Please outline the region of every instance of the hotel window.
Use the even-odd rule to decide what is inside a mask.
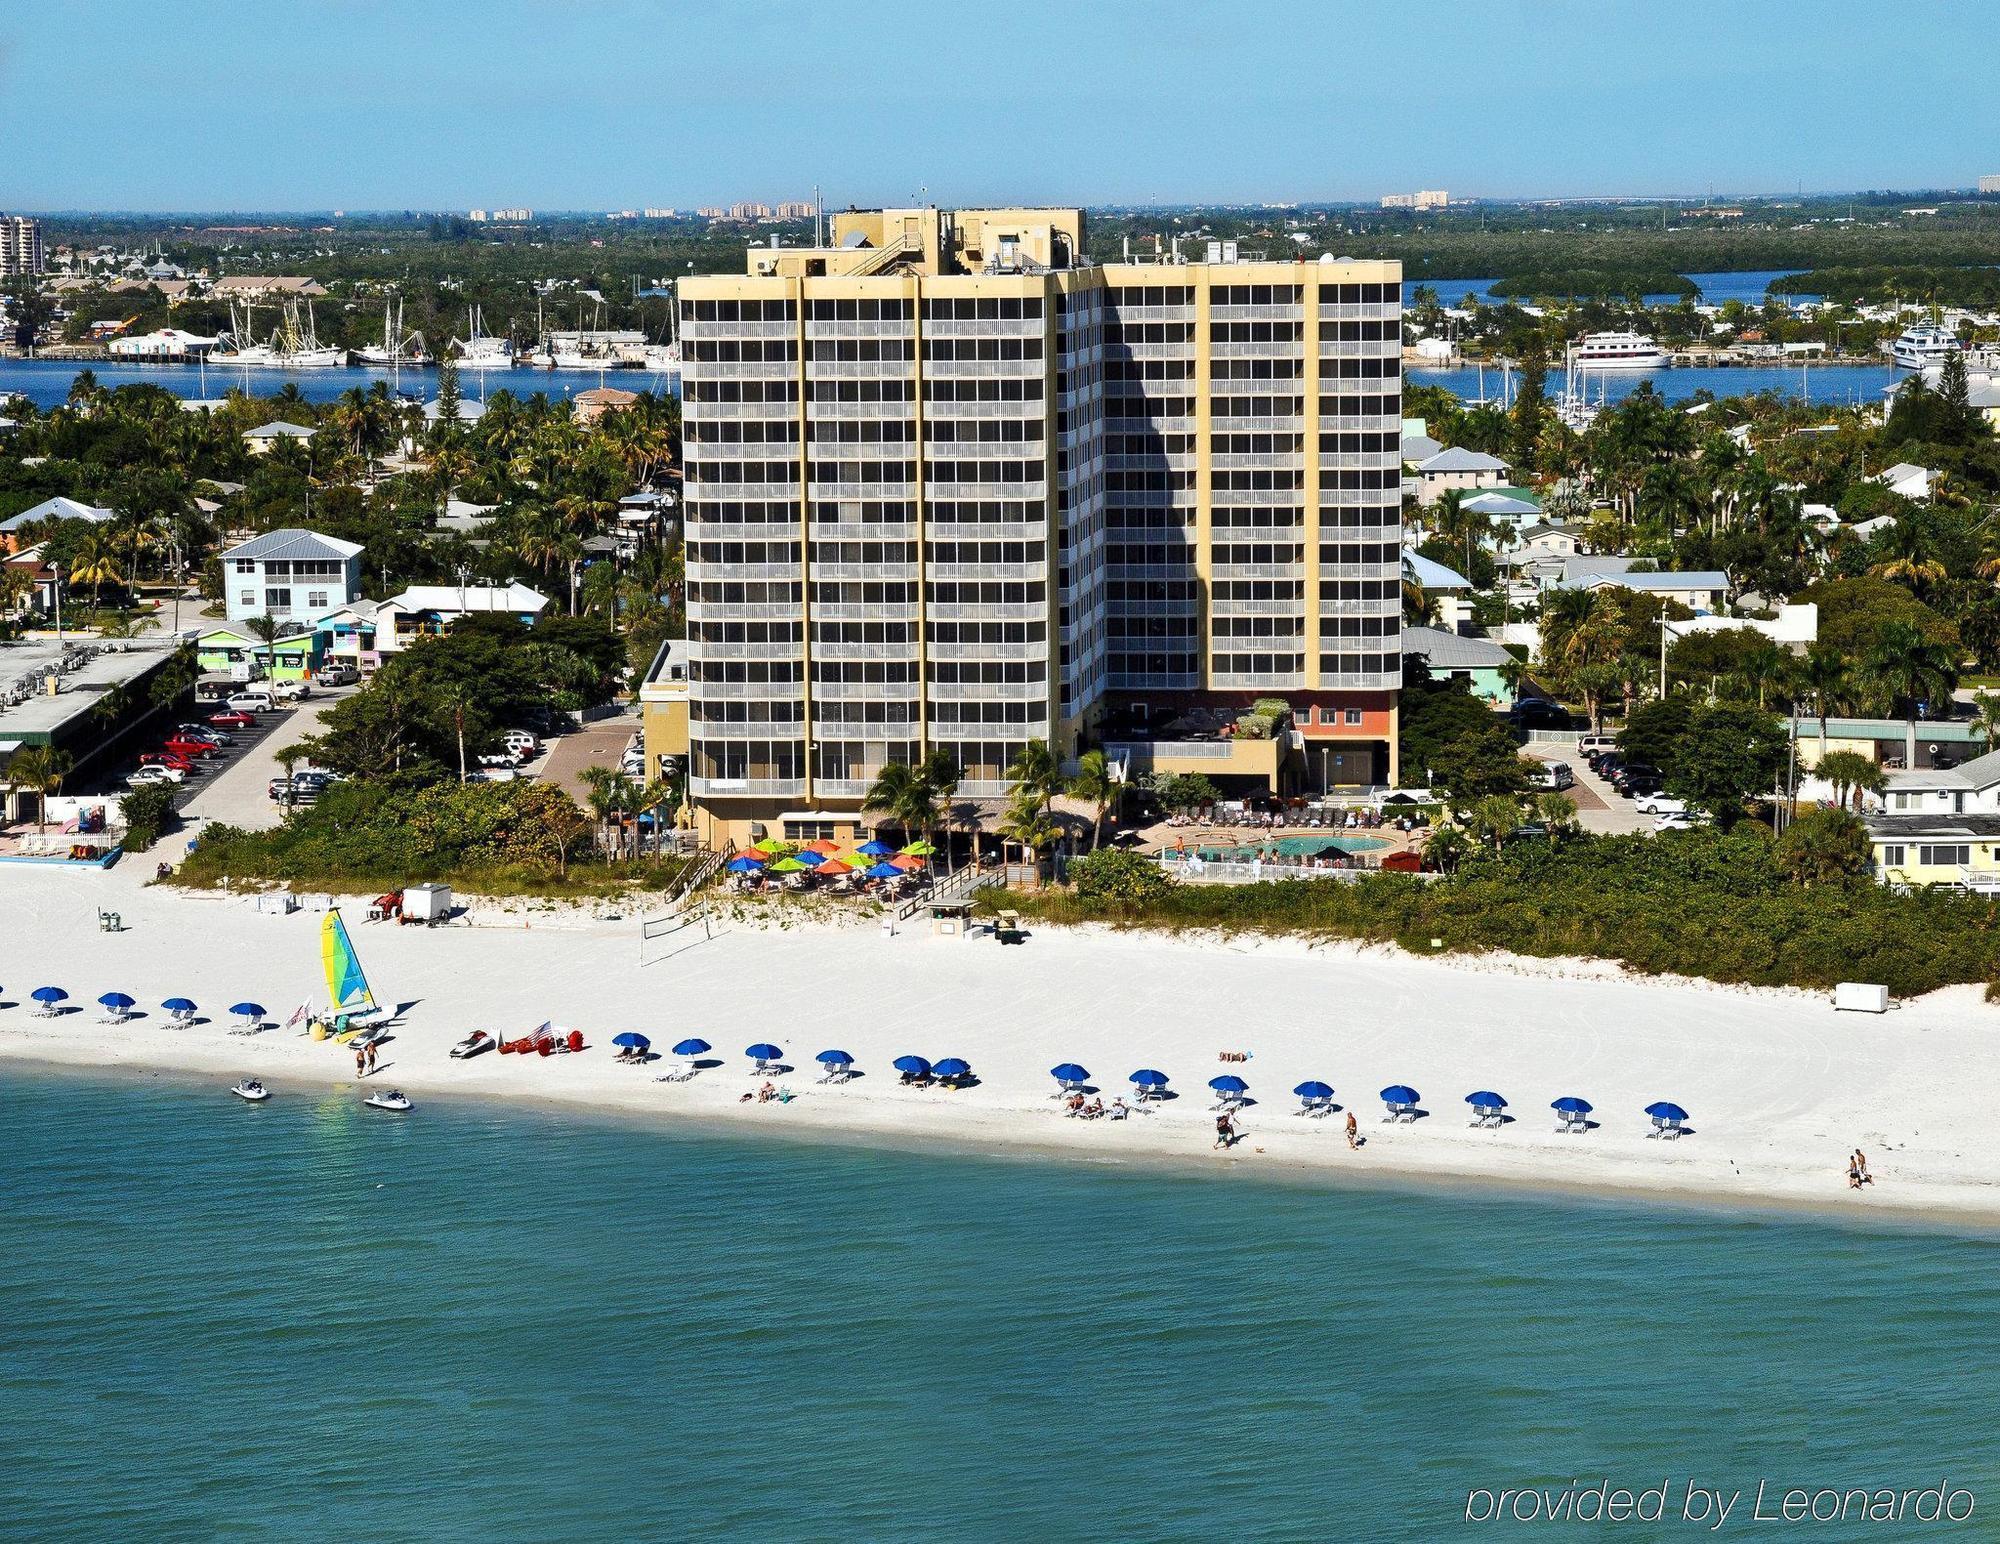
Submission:
[[[1924,866],[1969,866],[1971,851],[1970,844],[1951,844],[1931,845],[1919,845],[1919,865]]]
[[[1344,720],[1348,726],[1360,726],[1363,722],[1363,710],[1351,709],[1345,709]]]
[[[322,609],[328,605],[328,591],[310,591],[308,595],[308,606],[313,609]]]
[[[256,603],[255,591],[250,590],[240,591],[239,597],[241,605],[247,608],[254,607]]]
[[[1878,861],[1880,866],[1887,868],[1900,868],[1906,863],[1906,849],[1903,844],[1884,845],[1880,850]]]

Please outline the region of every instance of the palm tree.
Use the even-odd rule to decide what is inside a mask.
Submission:
[[[37,587],[31,574],[22,567],[9,565],[0,568],[0,612],[16,613],[24,609],[29,601],[34,597]]]
[[[37,797],[36,827],[38,834],[46,827],[46,797],[61,790],[62,783],[74,766],[73,758],[66,752],[46,744],[26,746],[16,751],[7,763],[5,777],[9,788],[31,790]]]
[[[1748,651],[1739,662],[1736,674],[1745,687],[1754,691],[1759,710],[1766,706],[1767,695],[1772,688],[1785,686],[1792,672],[1790,655],[1774,643],[1767,640]]]
[[[1114,778],[1108,758],[1101,749],[1083,752],[1078,761],[1078,772],[1068,783],[1068,794],[1093,806],[1092,850],[1101,846],[1104,821],[1107,813],[1119,794],[1122,785]]]
[[[1455,871],[1468,849],[1467,839],[1461,827],[1448,822],[1440,821],[1434,825],[1425,841],[1422,853],[1424,861],[1438,871],[1448,874]]]
[[[1882,768],[1870,758],[1854,751],[1841,750],[1830,752],[1820,758],[1814,768],[1815,775],[1834,785],[1837,807],[1846,808],[1851,793],[1858,808],[1863,792],[1880,794],[1886,787],[1887,780]]]
[[[261,651],[264,656],[267,675],[273,671],[275,659],[273,646],[278,632],[279,623],[269,613],[243,619],[243,624],[262,645]]]
[[[1007,774],[1012,783],[1014,796],[1030,795],[1044,811],[1064,785],[1058,761],[1046,740],[1032,737],[1017,751],[1007,767]]]
[[[1915,770],[1916,726],[1920,703],[1949,695],[1956,683],[1957,669],[1950,650],[1929,640],[1919,627],[1909,622],[1897,620],[1883,624],[1863,665],[1867,675],[1905,709],[1906,739],[1905,768]]]
[[[919,770],[903,763],[891,762],[882,768],[865,795],[861,809],[867,812],[884,814],[906,833],[924,833],[933,827],[937,817],[936,794]]]
[[[1975,693],[1973,700],[1975,712],[1973,723],[1974,732],[1978,733],[1986,750],[1990,752],[1994,747],[1995,734],[2000,734],[2000,695],[1982,691]]]
[[[1853,685],[1853,670],[1846,656],[1829,644],[1816,644],[1810,647],[1800,663],[1798,679],[1801,690],[1813,700],[1819,723],[1819,753],[1822,758],[1827,754],[1828,722],[1831,710],[1845,704]]]
[[[120,565],[115,534],[101,527],[93,527],[81,540],[71,560],[68,579],[72,587],[80,583],[88,583],[91,588],[93,610],[97,609],[102,588],[105,583],[119,584],[124,581],[124,573]]]
[[[1024,849],[1031,864],[1038,864],[1041,852],[1054,845],[1060,836],[1060,830],[1040,798],[1026,784],[1017,784],[1016,791],[997,829],[1004,840],[1014,842]]]
[[[440,704],[450,716],[454,726],[458,762],[459,780],[462,785],[467,781],[466,738],[466,719],[477,712],[480,699],[467,681],[453,681],[441,689]]]
[[[581,775],[587,787],[587,803],[599,822],[604,835],[605,860],[608,867],[615,847],[610,833],[612,822],[617,821],[620,832],[615,848],[622,854],[624,818],[627,814],[636,813],[642,791],[637,781],[620,770],[604,766],[585,768]]]
[[[1919,518],[1913,511],[1895,520],[1881,535],[1884,558],[1870,567],[1870,575],[1904,583],[1921,597],[1928,587],[1947,576],[1948,568],[1937,558],[1935,534],[1928,521]]]

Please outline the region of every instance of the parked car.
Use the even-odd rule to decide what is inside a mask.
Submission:
[[[1693,830],[1711,823],[1711,818],[1705,810],[1686,810],[1663,814],[1655,820],[1656,831],[1668,831]]]
[[[303,679],[274,683],[271,691],[275,702],[294,702],[307,700],[312,696],[311,684]]]
[[[537,736],[528,730],[516,728],[507,730],[502,741],[504,746],[522,760],[532,759],[540,750],[540,742]]]
[[[360,680],[360,672],[355,666],[335,664],[324,667],[319,673],[318,680],[321,685],[329,688],[350,686],[358,684]]]
[[[267,786],[268,797],[275,801],[283,801],[289,799],[292,788],[292,778],[281,775],[270,779]]]
[[[1567,729],[1571,727],[1571,715],[1558,703],[1542,698],[1522,698],[1510,711],[1509,716],[1516,725],[1526,728]]]
[[[226,748],[234,743],[233,736],[222,730],[208,725],[193,723],[182,723],[175,726],[174,736],[178,738],[200,739],[209,744]]]
[[[225,729],[254,727],[257,721],[253,714],[234,708],[227,708],[209,716],[208,722],[213,726]]]
[[[1553,762],[1545,765],[1537,772],[1532,780],[1537,787],[1547,790],[1560,791],[1574,786],[1576,781],[1573,771],[1567,763]]]
[[[140,765],[157,765],[171,767],[186,773],[192,773],[197,769],[194,760],[175,751],[161,750],[142,754],[139,758]]]
[[[227,706],[236,712],[249,714],[272,712],[276,703],[270,692],[262,691],[236,693],[228,699]]]
[[[1649,765],[1634,763],[1622,767],[1612,782],[1614,787],[1620,795],[1630,798],[1658,792],[1663,785],[1663,776],[1657,768]]]
[[[1679,815],[1687,809],[1685,801],[1655,791],[1640,795],[1634,802],[1635,811],[1651,815]]]
[[[163,750],[194,759],[202,759],[222,755],[222,748],[207,740],[177,734],[164,743]]]
[[[510,767],[484,767],[468,773],[467,782],[503,783],[519,780],[523,774]]]
[[[1617,736],[1606,733],[1587,733],[1580,736],[1577,746],[1579,754],[1594,765],[1597,758],[1616,751],[1617,745]]]
[[[181,769],[159,764],[147,764],[140,767],[124,779],[129,787],[138,788],[166,784],[180,784],[185,780],[186,772]]]

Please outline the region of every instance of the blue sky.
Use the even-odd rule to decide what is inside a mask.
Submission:
[[[1696,6],[1605,0],[1273,0],[1235,7],[1218,0],[813,0],[89,0],[33,6],[13,0],[0,16],[0,209],[610,208],[803,198],[817,181],[832,204],[905,200],[1075,202],[1316,200],[1428,187],[1486,196],[1951,187],[2000,170],[2000,6],[1985,0],[1712,0]]]

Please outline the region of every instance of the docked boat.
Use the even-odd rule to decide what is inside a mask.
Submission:
[[[430,363],[422,333],[405,331],[402,324],[402,303],[400,299],[392,298],[385,301],[383,341],[380,345],[369,345],[353,351],[360,364],[387,368],[418,368]]]
[[[370,1095],[362,1102],[369,1107],[388,1111],[401,1112],[410,1110],[412,1106],[410,1099],[395,1090],[391,1090]]]
[[[245,1079],[232,1087],[231,1092],[241,1099],[250,1102],[262,1102],[270,1098],[270,1091],[256,1079]]]
[[[302,320],[297,301],[286,301],[282,321],[266,343],[255,341],[253,308],[246,305],[239,321],[232,306],[232,326],[221,338],[227,339],[228,347],[219,346],[209,354],[208,364],[228,368],[267,368],[293,371],[344,367],[348,363],[345,350],[322,346],[317,339],[309,303]]]
[[[488,336],[483,329],[483,311],[475,306],[468,313],[469,337],[452,341],[460,369],[483,370],[507,370],[513,367],[515,361],[507,339]]]
[[[1949,355],[1960,351],[1961,345],[1955,334],[1941,327],[1930,324],[1919,324],[1904,329],[1887,347],[1896,366],[1906,369],[1919,370],[1942,364]]]
[[[1645,371],[1665,369],[1669,363],[1667,355],[1652,338],[1629,330],[1588,334],[1577,341],[1569,355],[1575,367],[1592,370],[1631,370]]]

